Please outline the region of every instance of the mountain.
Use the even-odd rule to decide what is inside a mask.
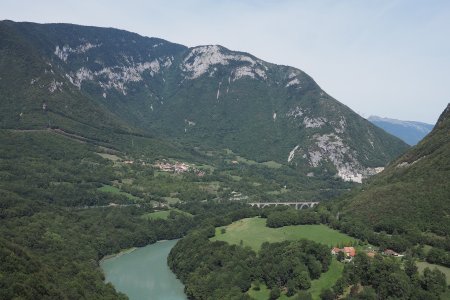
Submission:
[[[360,191],[349,197],[345,203],[343,210],[347,214],[379,229],[390,231],[394,228],[400,232],[411,231],[415,229],[435,235],[447,237],[450,233],[450,187],[449,183],[450,173],[450,105],[448,105],[431,132],[420,142],[399,158],[393,162],[381,173],[371,178],[371,182]]]
[[[228,149],[241,156],[261,163],[272,161],[301,170],[303,176],[322,178],[338,177],[345,181],[361,182],[363,178],[376,173],[390,161],[408,148],[406,144],[373,125],[327,94],[306,73],[293,67],[270,64],[247,53],[232,51],[217,45],[200,46],[191,48],[156,38],[149,38],[121,30],[64,24],[39,24],[2,21],[0,25],[0,112],[2,128],[40,129],[49,127],[110,143],[115,141],[115,134],[127,134],[151,136],[205,149]]]
[[[415,145],[421,140],[433,129],[433,125],[425,123],[413,121],[405,121],[375,116],[370,116],[368,119],[370,122],[383,129],[387,132],[401,139],[410,145]]]

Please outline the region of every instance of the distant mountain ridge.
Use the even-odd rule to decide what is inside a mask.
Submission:
[[[395,230],[399,232],[413,232],[418,229],[423,232],[430,232],[439,236],[449,236],[450,232],[450,187],[449,183],[450,173],[450,103],[441,115],[433,130],[420,142],[392,163],[381,173],[371,178],[371,182],[360,191],[349,196],[343,207],[344,214],[348,214],[381,230]]]
[[[41,128],[50,126],[83,135],[104,138],[105,133],[138,133],[176,141],[196,147],[212,147],[216,149],[229,149],[245,157],[261,162],[272,160],[302,170],[305,175],[326,178],[337,177],[347,181],[361,182],[363,178],[374,174],[407,148],[403,142],[379,129],[327,94],[304,72],[293,67],[276,65],[261,60],[247,53],[232,51],[216,44],[190,48],[160,39],[143,37],[137,34],[115,29],[63,24],[42,24],[1,21],[0,26],[0,53],[3,58],[0,62],[0,112],[2,128]]]
[[[415,145],[427,135],[433,129],[434,125],[421,122],[413,121],[405,121],[394,119],[375,116],[371,116],[367,119],[377,126],[383,129],[389,133],[401,139],[410,145]]]

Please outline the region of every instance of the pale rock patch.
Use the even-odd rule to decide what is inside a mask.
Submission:
[[[304,112],[301,107],[298,106],[288,111],[286,114],[287,117],[291,117],[295,119],[298,117],[301,117],[304,113]]]
[[[327,119],[325,118],[320,117],[318,118],[313,118],[305,117],[303,120],[303,124],[304,124],[306,128],[319,128],[324,125],[327,121]]]
[[[71,46],[65,45],[61,47],[57,45],[55,48],[54,54],[61,60],[65,62],[67,62],[68,57],[71,53],[80,54],[84,53],[93,48],[99,47],[103,44],[92,44],[88,42],[84,44],[82,44],[74,48],[69,47]]]
[[[291,80],[286,84],[286,86],[284,87],[288,87],[293,86],[300,85],[300,80],[297,78],[295,78]]]
[[[48,89],[50,93],[53,93],[58,90],[61,91],[62,91],[63,82],[59,82],[54,79],[50,82]]]
[[[291,162],[295,155],[295,153],[299,147],[299,145],[295,146],[290,152],[288,158],[288,163]]]
[[[310,166],[317,167],[325,160],[330,161],[335,167],[337,171],[337,176],[338,176],[345,181],[351,181],[361,183],[364,178],[373,175],[382,170],[382,168],[364,168],[356,158],[356,153],[348,147],[338,135],[332,133],[322,135],[316,134],[312,137],[315,141],[315,145],[309,148],[309,156]]]
[[[216,45],[210,45],[208,46],[202,46],[193,48],[183,61],[183,62],[180,66],[183,71],[191,74],[185,78],[188,79],[196,79],[209,71],[212,66],[219,65],[229,65],[231,61],[247,64],[243,66],[240,66],[233,70],[233,81],[246,76],[253,78],[258,77],[264,79],[268,78],[264,70],[263,71],[264,66],[260,60],[256,60],[249,56],[241,54],[227,54],[223,53],[222,48]],[[229,82],[232,80],[229,77]],[[214,73],[214,69],[213,72],[210,76]]]

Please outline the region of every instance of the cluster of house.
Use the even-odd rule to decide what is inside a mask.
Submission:
[[[346,247],[340,248],[334,247],[333,249],[332,247],[331,253],[332,255],[336,255],[341,252],[344,253],[345,257],[344,261],[351,261],[356,254],[356,251],[354,247]]]
[[[162,171],[166,172],[183,173],[187,172],[190,170],[190,166],[188,164],[181,162],[175,162],[173,163],[165,161],[161,161],[163,162],[158,162],[154,165]]]
[[[356,254],[356,251],[354,247],[347,247],[339,248],[336,247],[332,248],[331,253],[332,255],[336,255],[341,252],[343,252],[345,256],[345,257],[344,261],[348,262],[351,261]],[[386,249],[380,253],[386,256],[399,257],[400,257],[404,256],[390,249]],[[370,250],[365,253],[370,257],[375,257],[376,253],[374,250]]]
[[[187,172],[192,171],[198,176],[201,177],[205,175],[205,172],[192,167],[187,164],[183,162],[175,162],[173,163],[165,161],[158,161],[154,166],[165,172],[171,172],[176,173],[178,174]]]

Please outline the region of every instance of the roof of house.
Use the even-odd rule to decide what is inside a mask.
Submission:
[[[390,249],[387,249],[383,252],[387,255],[398,255],[398,253]]]
[[[344,252],[350,256],[352,257],[356,255],[356,251],[354,247],[344,247]]]

